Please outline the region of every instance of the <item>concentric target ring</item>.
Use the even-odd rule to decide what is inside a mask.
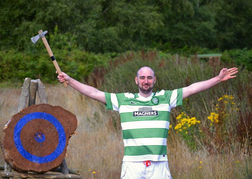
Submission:
[[[32,162],[41,164],[50,162],[54,160],[59,156],[61,155],[65,148],[66,144],[66,137],[64,129],[60,122],[53,115],[43,112],[34,112],[26,115],[19,120],[16,125],[14,129],[14,134],[13,136],[15,145],[19,153],[26,159]],[[59,138],[58,144],[56,148],[51,154],[44,156],[37,156],[30,153],[23,147],[22,142],[20,136],[22,128],[29,122],[36,119],[43,119],[49,121],[55,128],[58,134],[58,138]],[[42,133],[37,132],[34,136],[37,142],[41,142],[42,143],[46,139],[43,133]],[[38,136],[42,136],[39,139]]]

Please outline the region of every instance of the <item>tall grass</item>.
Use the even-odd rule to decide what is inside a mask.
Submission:
[[[203,178],[224,179],[251,178],[252,174],[252,160],[250,155],[251,143],[250,122],[251,108],[250,101],[251,97],[249,92],[252,88],[251,81],[251,74],[245,71],[238,73],[237,78],[218,85],[209,90],[190,97],[184,101],[184,105],[173,110],[171,116],[171,122],[172,126],[169,133],[168,142],[168,156],[170,168],[173,178],[178,179],[199,179]],[[51,85],[45,84],[45,88],[49,104],[54,105],[59,105],[75,114],[78,120],[78,127],[75,135],[73,135],[68,146],[66,160],[69,168],[79,169],[83,178],[94,178],[109,179],[120,178],[121,163],[123,156],[123,145],[120,126],[119,115],[112,111],[107,111],[104,105],[98,102],[85,97],[70,87],[65,88],[61,85]],[[129,52],[117,58],[111,64],[109,69],[97,69],[89,80],[89,84],[94,84],[100,89],[110,92],[138,92],[137,86],[134,83],[134,78],[138,69],[142,66],[150,66],[155,70],[157,78],[157,83],[154,90],[169,89],[173,89],[185,86],[198,81],[208,79],[218,74],[219,70],[226,65],[222,64],[215,64],[203,62],[196,59],[189,59],[182,57],[162,54],[152,51],[147,53],[143,51],[138,53]],[[210,122],[207,118],[215,109],[219,98],[225,94],[234,96],[235,107],[240,111],[231,111],[229,107],[225,108],[227,114],[231,114],[226,120],[233,122],[225,124],[232,130],[226,132],[232,132],[232,136],[223,138],[216,136],[215,130],[210,131]],[[17,112],[19,97],[21,93],[21,86],[17,88],[0,89],[0,128],[2,129],[7,121]],[[193,136],[194,147],[188,145],[188,139],[179,134],[174,128],[178,122],[175,118],[184,111],[188,116],[193,117],[202,122],[198,125],[198,133]],[[4,163],[3,158],[0,158],[0,165]],[[40,102],[37,96],[37,104]],[[0,138],[3,134],[1,130]]]

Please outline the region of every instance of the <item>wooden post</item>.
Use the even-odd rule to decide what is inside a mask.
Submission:
[[[12,169],[5,161],[5,164],[3,168],[4,168],[4,172],[2,174],[2,179],[8,179],[13,177],[13,174],[11,173]]]
[[[29,78],[25,78],[25,80],[23,84],[21,95],[19,100],[18,111],[18,112],[25,108],[27,105],[27,101],[29,97],[29,93],[30,83],[31,79]]]
[[[37,79],[38,84],[38,88],[36,89],[38,89],[38,93],[40,100],[41,103],[43,103],[47,104],[48,103],[47,96],[45,92],[45,88],[43,84],[40,79]]]
[[[37,80],[32,80],[30,81],[29,94],[29,99],[28,106],[34,105],[36,101],[36,93],[38,86]]]
[[[69,174],[69,171],[67,167],[67,162],[66,164],[65,158],[61,164],[60,163],[61,172],[64,174]]]

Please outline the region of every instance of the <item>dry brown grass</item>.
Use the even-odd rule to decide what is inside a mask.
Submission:
[[[71,138],[68,146],[66,159],[68,167],[80,170],[83,178],[98,178],[102,179],[111,178],[120,178],[121,163],[123,156],[123,145],[120,130],[114,128],[111,119],[116,114],[106,111],[105,106],[96,101],[89,99],[72,89],[71,87],[65,88],[61,85],[45,85],[49,104],[54,105],[59,105],[75,114],[78,120],[78,127],[75,135]],[[251,161],[251,157],[247,156],[241,149],[239,153],[226,153],[215,155],[211,155],[203,149],[196,152],[191,152],[183,141],[175,134],[171,132],[168,142],[168,151],[169,163],[172,174],[175,179],[199,179],[203,178],[210,179],[229,179],[246,178],[251,171],[252,165],[249,161]],[[21,91],[21,87],[17,89],[0,89],[0,128],[2,129],[11,116],[17,113],[19,98]],[[1,153],[0,165],[5,164]],[[0,135],[1,139],[3,134],[1,129]],[[37,97],[37,104],[41,103]]]
[[[213,155],[208,153],[208,151],[203,149],[196,152],[191,152],[186,145],[184,141],[177,136],[171,133],[168,142],[171,142],[168,145],[168,155],[170,168],[173,175],[173,178],[178,179],[243,179],[247,179],[251,176],[252,168],[251,160],[251,156],[247,155],[245,151],[240,148],[239,153],[231,153],[233,152],[218,154]],[[239,147],[238,145],[233,147]]]

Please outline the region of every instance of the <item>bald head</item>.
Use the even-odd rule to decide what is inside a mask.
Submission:
[[[139,74],[142,72],[150,72],[154,75],[152,76],[155,77],[155,74],[153,69],[147,66],[143,66],[145,67],[141,67],[137,72],[137,77],[139,77]]]

